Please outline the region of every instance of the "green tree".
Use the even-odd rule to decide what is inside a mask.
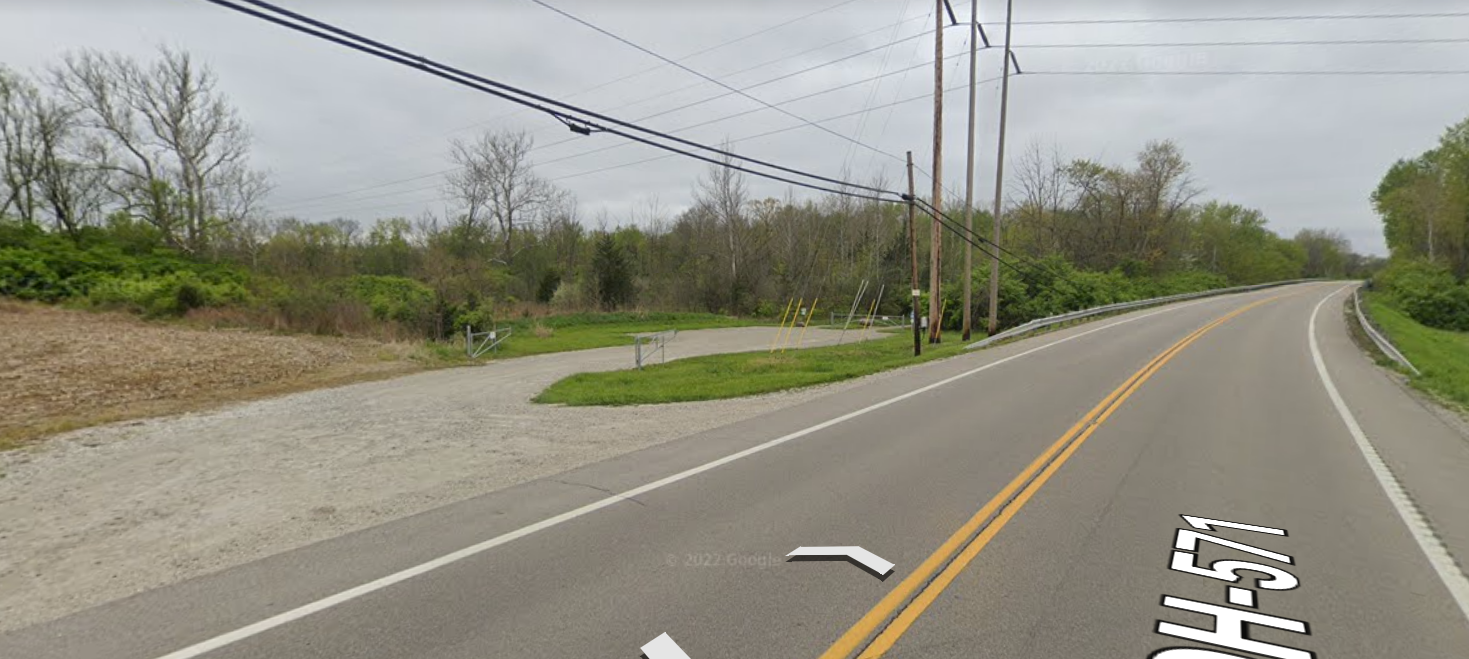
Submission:
[[[597,298],[603,308],[610,311],[631,303],[636,295],[632,264],[624,248],[611,233],[603,233],[596,238],[592,267],[596,283]]]
[[[1340,278],[1346,276],[1348,256],[1352,252],[1349,240],[1339,230],[1312,229],[1303,229],[1294,237],[1294,242],[1301,247],[1306,259],[1302,275],[1308,278]]]

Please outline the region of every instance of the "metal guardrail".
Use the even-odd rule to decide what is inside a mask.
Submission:
[[[1181,301],[1237,293],[1247,292],[1288,285],[1318,281],[1313,279],[1302,279],[1181,294],[1102,306],[1034,320],[966,346],[966,350],[978,349],[1005,340],[1071,321],[1107,314],[1161,305]]]
[[[1416,375],[1421,375],[1420,371],[1375,327],[1368,317],[1361,304],[1360,292],[1362,287],[1358,286],[1353,293],[1353,301],[1356,317],[1360,325],[1375,345],[1385,354],[1394,361],[1406,368]]]

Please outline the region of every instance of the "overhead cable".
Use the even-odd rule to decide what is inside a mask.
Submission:
[[[654,130],[585,109],[436,62],[425,57],[398,49],[260,0],[240,0],[278,15],[257,11],[228,0],[206,0],[212,3],[368,54],[426,72],[430,74],[548,114],[580,133],[607,132],[662,149],[758,176],[816,190],[851,195],[849,191],[829,188],[743,167],[658,142],[653,137],[732,159],[847,188],[865,190],[872,193],[897,196],[899,193],[814,174],[756,159]],[[627,131],[638,132],[650,137],[635,137]],[[596,124],[593,119],[613,125]]]

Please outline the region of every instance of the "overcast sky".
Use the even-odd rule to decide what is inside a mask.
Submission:
[[[1389,76],[1097,75],[1106,72],[1469,70],[1469,43],[1322,46],[1050,48],[1046,45],[1466,38],[1469,18],[1098,24],[1033,24],[1037,21],[1452,12],[1469,10],[1461,0],[1421,0],[1399,3],[1311,0],[1217,2],[1016,0],[1015,51],[1026,74],[1012,80],[1008,148],[1013,157],[1033,142],[1112,164],[1124,164],[1151,139],[1178,142],[1206,196],[1261,209],[1284,236],[1306,227],[1341,228],[1360,252],[1384,254],[1381,230],[1367,197],[1393,160],[1429,149],[1446,126],[1469,116],[1469,75]],[[274,213],[317,220],[445,213],[440,185],[449,140],[489,129],[524,129],[535,135],[537,171],[575,193],[585,222],[627,223],[656,199],[666,215],[683,208],[704,165],[675,157],[595,172],[661,155],[608,134],[578,138],[553,119],[404,67],[340,48],[198,0],[6,0],[0,4],[0,62],[20,70],[45,67],[69,49],[92,48],[149,57],[160,43],[186,49],[214,67],[223,90],[253,127],[256,143],[253,164],[272,173]],[[683,61],[694,70],[739,88],[899,40],[897,44],[746,92],[770,104],[928,62],[933,58],[933,3],[925,0],[546,0],[551,4],[661,54],[675,59],[826,9],[816,15]],[[527,0],[282,0],[285,6],[464,69],[632,121],[728,92]],[[881,154],[810,126],[743,142],[744,137],[801,124],[801,120],[767,109],[678,133],[703,143],[735,139],[734,151],[805,170],[866,180],[881,174],[898,186],[905,149],[927,170],[932,166],[932,103],[922,99],[822,125],[886,153]],[[933,68],[925,67],[781,106],[804,120],[819,120],[932,93]],[[977,199],[992,197],[1000,84],[980,86]],[[947,95],[943,180],[962,194],[967,100],[962,92]],[[755,101],[731,95],[646,121],[666,131],[762,107]],[[945,69],[946,88],[967,81],[966,58],[956,56]],[[998,76],[1000,47],[980,54],[980,79]],[[968,52],[963,28],[946,33],[946,53]],[[984,0],[981,21],[1003,22],[1003,4]],[[761,196],[786,194],[782,184],[755,184]],[[990,26],[992,43],[1001,44],[1003,29]],[[970,3],[953,0],[962,21]]]

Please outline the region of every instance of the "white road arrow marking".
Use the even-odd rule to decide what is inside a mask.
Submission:
[[[894,563],[885,560],[873,553],[860,547],[851,546],[847,547],[800,547],[786,555],[788,556],[835,557],[849,557],[867,568],[879,576],[885,576],[895,567]]]
[[[672,639],[667,633],[663,633],[640,648],[648,659],[690,659]]]

